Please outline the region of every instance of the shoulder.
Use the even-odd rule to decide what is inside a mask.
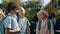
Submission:
[[[4,21],[9,21],[13,18],[11,16],[6,16]]]
[[[26,18],[24,19],[28,21],[28,18],[27,17],[23,17]]]
[[[47,19],[48,21],[52,19]]]

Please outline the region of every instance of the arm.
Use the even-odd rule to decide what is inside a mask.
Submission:
[[[12,33],[10,34],[14,33],[18,33],[22,31],[20,30],[12,30],[8,28],[6,28],[5,31],[6,34],[10,33],[8,34]]]
[[[27,34],[30,34],[30,23],[28,19],[27,22]]]
[[[27,34],[30,34],[30,28],[28,26],[27,30]]]
[[[5,24],[5,32],[6,34],[11,33],[16,33],[21,32],[21,28],[20,30],[12,30],[11,25],[11,20],[12,22],[11,17],[8,17],[4,20]]]
[[[23,31],[20,29],[18,30],[9,30],[10,32],[14,32],[19,33]]]
[[[38,23],[36,23],[37,27],[36,25],[36,34],[39,34],[40,33],[38,29]]]

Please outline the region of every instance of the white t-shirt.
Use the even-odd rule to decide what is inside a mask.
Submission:
[[[23,18],[19,18],[19,27],[22,28],[23,31],[19,34],[26,34],[27,25],[28,26],[30,26],[30,24],[29,20],[25,17]]]

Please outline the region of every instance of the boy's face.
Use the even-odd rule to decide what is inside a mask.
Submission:
[[[24,17],[24,15],[23,10],[19,10],[19,12],[18,13],[20,17]]]
[[[12,10],[14,14],[17,14],[18,13],[18,9],[14,9],[16,10]]]
[[[45,19],[46,17],[44,13],[40,13],[40,17],[41,19]]]

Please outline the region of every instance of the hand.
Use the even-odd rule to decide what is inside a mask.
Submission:
[[[20,29],[16,30],[9,30],[10,32],[14,32],[21,33],[23,31]]]
[[[21,33],[23,31],[21,30],[17,30]]]

